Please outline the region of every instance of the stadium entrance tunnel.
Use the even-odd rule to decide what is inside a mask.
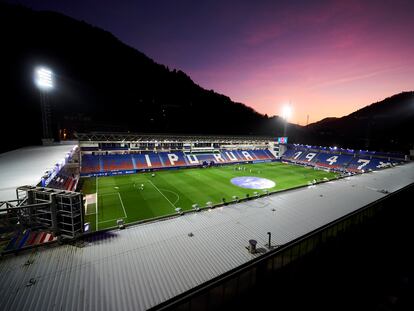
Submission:
[[[255,177],[251,176],[245,176],[241,177],[236,177],[231,179],[231,183],[239,187],[251,189],[267,189],[272,188],[276,186],[276,184],[274,181],[264,178]]]

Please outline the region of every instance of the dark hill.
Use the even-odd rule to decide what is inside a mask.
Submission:
[[[229,97],[217,93],[212,90],[206,90],[196,84],[182,71],[172,70],[155,62],[142,53],[122,43],[110,33],[103,30],[54,12],[38,12],[19,6],[14,6],[0,3],[0,30],[2,45],[2,56],[0,62],[2,70],[2,86],[6,85],[3,91],[3,109],[7,108],[19,124],[2,125],[1,130],[14,133],[8,144],[25,144],[38,142],[41,135],[40,121],[39,94],[33,83],[33,70],[38,65],[48,65],[56,74],[56,88],[50,93],[49,100],[53,107],[54,132],[64,128],[72,131],[125,131],[161,133],[226,134],[277,135],[281,130],[281,122],[267,117],[240,103],[233,102]]]
[[[414,141],[413,135],[414,125],[414,92],[404,92],[365,107],[342,118],[328,118],[312,124],[307,127],[310,143],[321,143],[333,145],[340,145],[344,147],[384,150],[399,150],[406,151],[413,147]]]
[[[335,117],[328,117],[326,118],[325,118],[321,120],[314,123],[309,124],[308,127],[312,127],[314,124],[318,124],[319,126],[323,125],[326,126],[330,126],[328,125],[336,121],[337,120],[339,119]]]
[[[33,82],[34,68],[39,65],[50,66],[56,75],[56,88],[50,93],[49,100],[53,109],[53,124],[55,136],[62,129],[66,129],[70,135],[75,131],[124,131],[154,133],[257,135],[281,136],[283,132],[283,121],[278,117],[269,118],[240,103],[233,102],[229,97],[203,88],[196,84],[183,72],[158,64],[142,53],[124,44],[108,32],[85,23],[54,12],[40,12],[0,2],[0,38],[1,42],[0,73],[2,119],[0,126],[2,137],[1,151],[25,145],[39,143],[41,135],[40,95]],[[289,124],[288,135],[291,142],[311,143],[320,145],[335,144],[347,147],[406,151],[412,146],[413,102],[413,92],[400,94],[362,109],[344,118],[328,118],[305,127]]]

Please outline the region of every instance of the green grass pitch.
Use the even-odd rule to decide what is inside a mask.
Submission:
[[[252,197],[255,191],[263,194],[263,190],[245,189],[232,184],[230,180],[235,177],[248,176],[262,177],[274,181],[277,185],[268,191],[275,192],[307,184],[315,178],[318,182],[324,178],[335,179],[336,174],[308,168],[275,162],[271,163],[232,165],[210,168],[202,168],[156,171],[154,177],[149,173],[140,173],[136,174],[85,179],[81,190],[85,195],[90,194],[89,198],[93,197],[97,201],[89,200],[85,212],[85,221],[91,223],[91,230],[100,230],[116,226],[116,220],[122,218],[126,224],[157,217],[176,214],[176,208],[178,207],[185,211],[193,209],[193,204],[198,204],[199,208],[206,207],[207,201],[216,204],[222,203],[223,198],[228,202],[233,201],[233,195],[244,199],[248,193]],[[238,166],[242,167],[242,170],[234,170]]]

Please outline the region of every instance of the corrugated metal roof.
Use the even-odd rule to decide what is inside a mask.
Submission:
[[[66,154],[71,151],[75,144],[63,145],[39,146],[26,147],[0,154],[0,201],[15,200],[16,198],[16,188],[25,185],[35,185],[39,183],[46,170],[53,168],[54,165],[64,159]]]
[[[284,244],[386,195],[377,190],[395,191],[414,182],[414,163],[406,165],[274,195],[256,200],[158,222],[140,225],[122,230],[114,230],[91,238],[83,248],[67,245],[39,249],[16,256],[10,256],[0,260],[0,310],[145,310],[207,281],[260,255],[247,253],[246,247],[249,239],[256,239],[260,248],[267,242],[267,231],[272,232],[272,244]],[[30,266],[24,264],[32,260]],[[35,283],[30,285],[32,277]],[[191,231],[195,236],[189,237]]]

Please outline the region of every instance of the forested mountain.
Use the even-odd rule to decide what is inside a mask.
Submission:
[[[142,53],[120,41],[108,32],[88,24],[55,12],[35,11],[24,7],[0,3],[1,69],[0,81],[2,89],[1,95],[2,119],[0,130],[3,136],[0,152],[25,145],[40,143],[41,131],[40,94],[33,81],[35,66],[44,65],[53,69],[56,87],[46,96],[52,108],[54,135],[58,138],[59,130],[65,129],[69,137],[76,131],[104,131],[158,133],[283,136],[283,120],[277,116],[268,117],[241,103],[234,102],[227,96],[205,89],[194,83],[188,75],[183,72],[158,64]],[[305,127],[291,124],[287,128],[290,142],[307,143],[322,145],[335,144],[347,147],[405,151],[412,147],[413,101],[413,91],[397,95],[362,109],[343,118],[328,118]]]

